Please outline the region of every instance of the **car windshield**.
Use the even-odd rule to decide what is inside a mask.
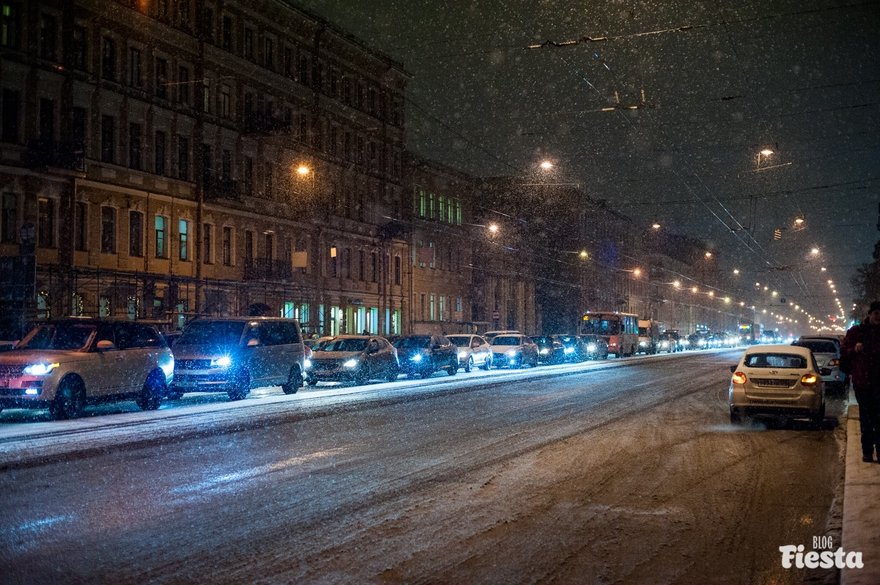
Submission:
[[[87,348],[90,340],[97,328],[94,324],[78,323],[46,323],[35,328],[16,346],[15,350],[83,350]]]
[[[320,347],[320,351],[329,352],[355,352],[364,351],[366,348],[369,340],[365,338],[339,338],[327,341],[324,345]]]
[[[745,357],[745,366],[755,368],[799,369],[803,369],[807,367],[807,359],[803,356],[794,354],[774,353],[754,353]]]
[[[431,340],[431,336],[411,336],[409,337],[405,337],[398,340],[394,343],[394,346],[399,349],[405,349],[424,348],[429,347]]]
[[[458,347],[468,347],[470,344],[470,336],[449,336],[448,338],[452,343]]]
[[[541,346],[552,345],[553,339],[549,337],[541,336],[537,336],[531,338],[534,343]]]
[[[820,340],[799,340],[792,345],[808,348],[815,353],[837,353],[838,350],[836,345],[832,341]]]
[[[246,323],[239,321],[195,321],[187,326],[181,336],[176,342],[175,346],[196,345],[237,345],[241,338]]]
[[[520,345],[521,342],[521,338],[517,336],[497,336],[492,340],[492,345],[509,346],[513,346]]]

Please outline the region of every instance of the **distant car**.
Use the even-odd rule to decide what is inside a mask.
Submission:
[[[609,351],[609,347],[606,339],[599,335],[582,335],[581,339],[585,352],[585,359],[593,360],[608,359]]]
[[[808,418],[815,424],[820,424],[825,418],[825,400],[824,383],[819,373],[819,367],[810,349],[806,347],[774,344],[748,347],[737,365],[730,367],[731,375],[728,399],[731,423],[739,423],[745,415],[770,415]]]
[[[176,330],[174,331],[170,331],[161,333],[166,342],[169,347],[172,347],[174,343],[182,334],[182,330]]]
[[[494,337],[490,343],[493,353],[493,367],[499,367],[520,368],[526,365],[534,367],[538,366],[538,349],[536,344],[527,336],[520,334],[499,334]]]
[[[539,363],[550,364],[559,364],[564,362],[566,357],[565,350],[565,346],[557,339],[552,336],[534,336],[530,339],[537,345],[538,351],[538,359]]]
[[[16,341],[8,340],[0,340],[0,352],[3,352],[11,350],[15,347]]]
[[[705,349],[709,347],[708,341],[708,337],[704,335],[697,333],[693,333],[687,337],[688,344],[687,348],[692,350],[697,349]]]
[[[559,342],[563,347],[563,352],[565,361],[570,362],[579,362],[588,359],[586,346],[581,336],[564,334],[557,334],[551,336]]]
[[[671,353],[679,350],[678,339],[665,332],[659,335],[657,347],[658,352],[662,352]]]
[[[838,336],[802,336],[792,344],[794,345],[808,348],[812,351],[820,370],[820,374],[828,391],[832,388],[841,392],[845,389],[846,375],[840,369],[841,345]]]
[[[0,354],[0,408],[47,408],[54,419],[77,418],[87,404],[117,400],[134,400],[142,410],[157,409],[173,377],[174,358],[164,339],[155,327],[131,321],[119,321],[79,318],[48,320],[36,326],[11,350]]]
[[[392,381],[397,380],[400,370],[396,349],[383,337],[358,335],[341,335],[328,340],[313,351],[312,364],[307,382],[312,386],[319,381],[334,381],[353,382],[357,384],[364,384],[373,379]]]
[[[469,372],[476,366],[488,371],[492,365],[492,351],[488,341],[480,335],[472,334],[454,334],[445,336],[457,347],[460,368],[461,367],[465,372]]]
[[[423,378],[430,377],[435,371],[444,370],[450,375],[456,374],[459,366],[458,349],[451,341],[443,335],[407,335],[395,341],[394,346],[397,351],[401,371],[409,377],[419,376]]]
[[[491,343],[492,340],[495,336],[504,334],[505,335],[519,334],[519,335],[523,334],[517,330],[491,330],[481,334],[485,339]]]

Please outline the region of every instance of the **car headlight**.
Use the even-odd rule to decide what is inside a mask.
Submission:
[[[169,355],[166,359],[163,360],[160,358],[159,366],[162,370],[166,377],[166,378],[170,378],[173,374],[175,361],[174,360],[173,355]]]
[[[661,341],[660,344],[661,348],[667,348],[669,344],[667,341]]]
[[[307,358],[305,358],[304,361],[304,369],[308,369],[312,367],[312,363],[311,359]]]
[[[515,357],[518,353],[518,350],[514,349],[512,349],[505,352],[507,356],[511,357]]]
[[[639,343],[639,347],[645,347],[647,346],[647,342],[643,341],[640,341]]]
[[[589,352],[593,352],[597,350],[597,344],[593,343],[591,343],[587,345],[587,349]]]
[[[463,359],[467,358],[467,352],[465,351],[460,351],[458,354],[459,359]]]
[[[38,363],[36,364],[31,364],[24,368],[23,373],[27,375],[36,376],[44,376],[50,373],[54,369],[58,367],[60,363]]]
[[[543,355],[548,355],[550,352],[551,351],[547,348],[543,348],[540,350],[540,354]]]
[[[357,367],[359,363],[357,359],[352,358],[348,360],[343,363],[343,367],[348,368],[353,368]]]
[[[575,352],[573,351],[575,351],[573,347],[565,347],[563,351],[564,351],[564,354],[570,354]]]
[[[222,356],[222,357],[211,360],[210,365],[212,367],[228,367],[232,364],[232,360],[230,356]]]
[[[411,356],[410,360],[417,363],[422,361],[423,357],[422,354],[416,354],[412,356]]]

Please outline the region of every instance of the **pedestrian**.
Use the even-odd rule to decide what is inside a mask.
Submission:
[[[875,301],[870,304],[867,318],[860,324],[850,328],[847,332],[842,345],[842,356],[844,361],[850,361],[852,383],[859,409],[863,462],[873,462],[875,449],[880,463],[880,301]]]

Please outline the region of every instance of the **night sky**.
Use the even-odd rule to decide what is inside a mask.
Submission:
[[[400,62],[413,77],[408,87],[407,140],[411,151],[479,176],[511,175],[535,178],[539,161],[549,159],[557,165],[555,180],[581,183],[592,198],[603,199],[647,228],[655,221],[670,231],[707,240],[725,271],[739,268],[743,291],[761,281],[823,319],[839,311],[827,281],[834,280],[843,309],[850,311],[853,295],[850,283],[857,267],[868,261],[878,239],[880,91],[880,2],[815,0],[596,2],[553,0],[478,0],[471,2],[424,0],[290,0],[294,4],[323,17]],[[754,294],[751,302],[770,302]],[[774,154],[759,157],[765,148]]]

